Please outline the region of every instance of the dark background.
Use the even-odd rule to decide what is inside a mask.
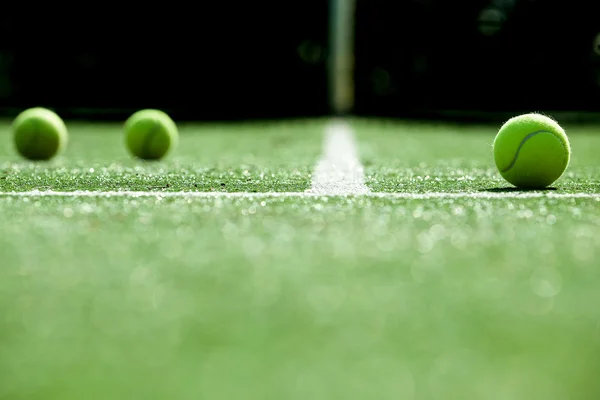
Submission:
[[[0,112],[9,116],[26,107],[41,106],[53,108],[65,117],[102,118],[122,118],[141,108],[162,108],[178,119],[223,120],[317,116],[328,114],[327,73],[329,6],[326,0],[288,1],[163,3],[158,6],[137,6],[125,3],[44,8],[36,5],[13,6],[0,15]],[[400,117],[442,115],[444,111],[460,111],[475,118],[478,112],[563,110],[576,111],[600,111],[600,56],[594,52],[594,38],[600,31],[600,7],[597,1],[511,0],[502,1],[394,0],[358,0],[356,14],[355,67],[356,95],[355,114]],[[503,24],[485,24],[479,20],[482,10],[493,5],[507,15]],[[485,28],[498,31],[492,35],[481,33]]]

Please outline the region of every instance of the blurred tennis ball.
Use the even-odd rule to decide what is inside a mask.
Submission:
[[[520,188],[539,189],[547,187],[556,181],[565,171],[569,163],[571,150],[568,138],[562,127],[554,120],[546,116],[534,113],[515,116],[502,125],[493,143],[493,152],[496,165],[501,175],[510,183]]]
[[[174,121],[163,111],[152,109],[146,109],[137,112],[130,116],[125,123],[124,129],[126,146],[132,155],[141,159],[150,160],[158,160],[177,147],[179,135],[177,127]]]
[[[38,107],[28,109],[20,113],[14,120],[11,127],[15,146],[19,154],[28,159],[36,161],[48,160],[54,157],[63,151],[67,144],[68,138],[68,134],[66,126],[63,120],[54,112],[45,108]]]

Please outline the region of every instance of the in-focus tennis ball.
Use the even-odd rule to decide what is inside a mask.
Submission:
[[[14,142],[16,149],[23,157],[36,161],[49,160],[63,151],[67,144],[68,138],[67,128],[64,122],[57,114],[50,110],[43,108],[38,107],[28,109],[20,113],[14,120],[12,124],[12,129]]]
[[[570,145],[566,133],[558,123],[549,117],[535,113],[531,113],[513,117],[502,125],[493,143],[493,152],[496,165],[502,176],[510,183],[520,188],[531,189],[537,189],[546,188],[558,179],[567,168],[570,158]]]
[[[125,123],[124,129],[125,133],[125,140],[128,150],[136,157],[147,160],[157,160],[163,158],[169,151],[174,149],[177,145],[179,135],[177,127],[173,120],[163,111],[152,109],[145,109],[137,112],[130,116]]]

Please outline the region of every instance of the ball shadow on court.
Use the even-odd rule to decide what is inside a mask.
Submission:
[[[497,187],[495,188],[489,188],[480,190],[480,192],[504,193],[519,192],[550,192],[555,191],[558,189],[554,187],[549,187],[541,189],[533,189],[510,187]]]

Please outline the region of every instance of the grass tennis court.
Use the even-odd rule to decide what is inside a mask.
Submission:
[[[600,271],[597,258],[600,252],[600,137],[595,126],[566,126],[574,154],[568,171],[548,192],[511,191],[495,170],[490,149],[497,127],[352,120],[367,188],[383,196],[301,196],[311,187],[312,173],[323,149],[323,132],[328,120],[273,123],[182,125],[179,151],[163,162],[134,161],[122,146],[121,125],[70,123],[71,141],[66,155],[48,163],[30,163],[17,157],[10,146],[8,122],[0,133],[0,399],[329,399],[533,400],[594,399],[600,397]],[[181,192],[250,192],[256,196],[195,197]],[[72,192],[48,197],[35,191]],[[97,192],[125,191],[124,195],[102,196]]]

